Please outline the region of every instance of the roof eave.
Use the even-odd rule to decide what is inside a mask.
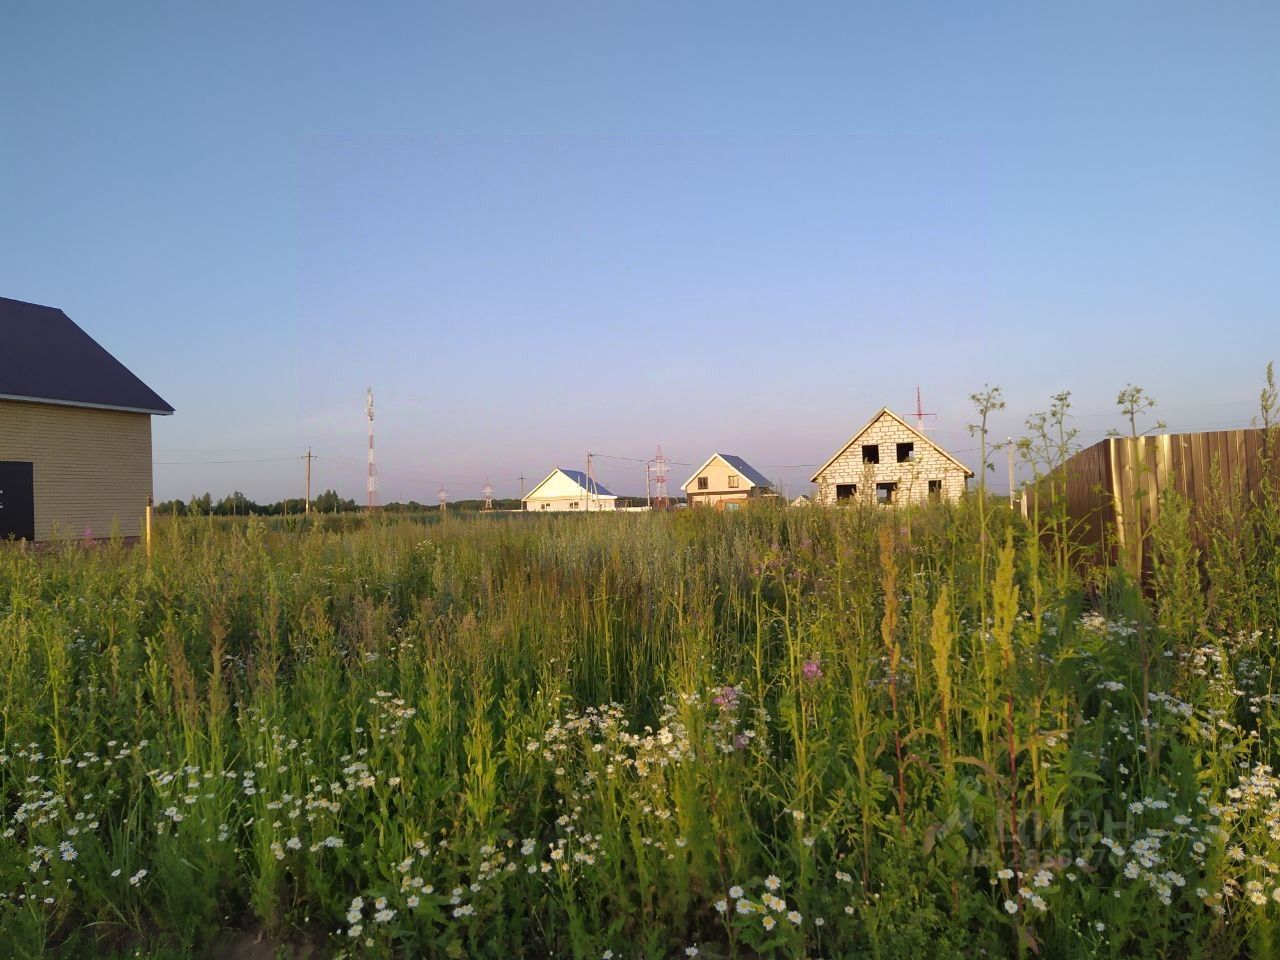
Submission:
[[[740,457],[732,454],[727,455],[716,452],[711,455],[685,483],[681,485],[680,489],[687,491],[690,484],[717,458],[726,464],[732,471],[750,482],[753,488],[772,489],[774,484],[766,477]],[[763,482],[758,481],[742,468],[731,461],[730,456],[740,460],[752,471],[758,474]]]
[[[163,416],[171,415],[175,412],[173,408],[150,408],[96,403],[53,398],[46,398],[16,395],[0,394],[0,400],[5,400],[48,405],[72,407]]]

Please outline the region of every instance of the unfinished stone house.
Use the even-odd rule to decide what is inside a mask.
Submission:
[[[958,500],[965,492],[967,479],[975,474],[971,470],[886,407],[882,409],[812,476],[811,481],[817,485],[815,501],[823,504],[858,503],[886,505]]]

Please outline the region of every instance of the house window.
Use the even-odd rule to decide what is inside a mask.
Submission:
[[[877,464],[880,462],[879,455],[879,444],[862,445],[862,457],[864,463]]]
[[[709,487],[709,479],[704,476],[697,477],[697,490],[707,490]]]
[[[856,497],[857,489],[857,484],[836,484],[836,497],[837,501],[852,500]]]
[[[739,477],[735,475],[730,475],[728,478],[728,487],[732,489],[738,488],[739,484]]]
[[[570,508],[573,509],[578,509],[579,505],[579,502],[575,501],[570,503]]]
[[[914,442],[902,442],[896,444],[897,462],[901,463],[911,461],[914,457]]]
[[[540,509],[543,510],[548,510],[550,505],[550,504],[545,502],[540,505]]]
[[[942,480],[928,480],[928,497],[930,501],[936,502],[941,500],[943,483]]]
[[[740,507],[740,503],[731,501],[724,504],[724,510],[730,512],[737,511]]]
[[[876,483],[876,494],[877,502],[884,505],[890,505],[895,503],[897,498],[897,483],[893,482]]]

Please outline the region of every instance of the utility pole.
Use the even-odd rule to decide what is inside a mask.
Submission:
[[[1008,457],[1009,500],[1010,509],[1014,509],[1015,495],[1014,456],[1014,448],[1011,436],[1006,442]]]
[[[922,434],[926,431],[925,421],[925,417],[932,417],[937,415],[932,413],[928,413],[923,410],[920,387],[917,385],[916,420],[916,430]]]
[[[307,453],[304,458],[306,461],[306,493],[304,509],[304,516],[309,515],[311,496],[311,463],[314,458],[310,446]]]
[[[592,496],[591,491],[591,461],[592,455],[589,451],[586,456],[586,472],[585,470],[587,496],[586,503],[586,509],[589,513],[591,509]]]

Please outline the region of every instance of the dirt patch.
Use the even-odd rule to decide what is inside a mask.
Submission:
[[[326,955],[320,945],[314,942],[278,939],[267,935],[263,930],[244,930],[226,931],[218,936],[208,947],[206,955],[217,960],[322,960]]]

